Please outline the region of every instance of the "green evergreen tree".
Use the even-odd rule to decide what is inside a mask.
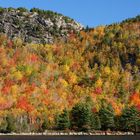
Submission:
[[[106,104],[102,105],[102,106],[99,112],[99,116],[101,121],[101,129],[104,130],[111,129],[112,130],[115,126],[114,117],[115,117],[113,108],[111,108],[113,107],[109,104],[104,105]]]
[[[44,131],[47,129],[48,125],[47,119],[44,119],[44,120],[41,126],[41,130]]]
[[[71,113],[72,121],[71,119],[72,123],[71,121],[72,125],[72,128],[79,131],[86,131],[90,129],[91,115],[91,108],[89,104],[85,103],[79,103],[75,105],[72,109]]]
[[[57,129],[61,130],[65,130],[70,128],[70,122],[69,113],[65,108],[62,113],[63,114],[58,115],[56,119]]]
[[[100,119],[98,113],[92,113],[91,118],[91,129],[96,130],[100,130],[101,128],[101,124]]]
[[[114,130],[116,131],[120,131],[122,127],[121,128],[120,120],[120,116],[115,116],[114,121],[115,122],[115,126]]]
[[[120,121],[121,129],[124,131],[131,131],[135,132],[138,130],[136,130],[139,125],[140,127],[140,114],[136,108],[137,107],[131,106],[133,107],[126,107],[123,111],[121,116],[120,117]]]

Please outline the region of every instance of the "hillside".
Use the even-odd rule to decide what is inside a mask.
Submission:
[[[66,39],[68,35],[72,32],[79,32],[83,27],[82,25],[70,18],[57,13],[51,11],[47,11],[35,8],[31,9],[30,11],[24,8],[16,8],[18,9],[10,8],[0,8],[0,32],[6,33],[8,37],[12,38],[17,37],[22,38],[22,40],[26,42],[43,43],[53,43],[55,40],[55,38]]]
[[[124,22],[107,26],[100,26],[96,28],[82,30],[79,34],[71,33],[66,42],[58,39],[52,44],[38,44],[22,42],[22,38],[11,40],[7,37],[1,34],[0,41],[0,112],[0,132],[41,132],[46,129],[88,131],[100,130],[129,131],[135,131],[136,128],[140,127],[140,44],[140,23],[136,20],[131,23],[130,20]]]

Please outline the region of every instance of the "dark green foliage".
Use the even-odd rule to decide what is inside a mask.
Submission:
[[[87,25],[85,29],[85,32],[88,32],[90,29],[88,25]]]
[[[20,7],[16,9],[19,10],[21,12],[28,12],[28,10],[27,9],[23,7]]]
[[[121,128],[119,129],[122,129],[124,131],[136,131],[137,127],[140,126],[140,115],[137,109],[133,106],[131,107],[126,107],[123,111],[121,116],[120,117],[120,122]]]
[[[91,129],[96,130],[100,130],[101,128],[101,124],[100,119],[98,113],[92,113],[91,118]]]
[[[4,8],[0,7],[0,13],[3,13],[4,12]]]
[[[53,12],[49,10],[42,10],[38,8],[33,8],[29,11],[32,12],[37,12],[38,14],[50,17],[57,15],[62,15],[55,12]]]
[[[119,93],[118,91],[118,97],[121,99],[126,99],[126,97],[128,94],[122,86],[121,84],[118,88],[120,89],[118,89]]]
[[[90,124],[91,120],[90,122],[91,116],[91,108],[89,104],[85,103],[79,103],[75,105],[72,109],[71,113],[72,121],[71,119],[72,127],[72,128],[80,131],[86,131],[90,129]]]
[[[35,12],[39,13],[43,10],[41,10],[37,8],[33,8],[29,11],[31,12]]]
[[[129,23],[127,22],[131,23],[140,21],[140,15],[139,15],[134,18],[130,18],[123,21],[122,23]]]
[[[15,10],[15,8],[11,7],[9,7],[8,10],[9,11]]]
[[[41,127],[42,131],[46,130],[48,125],[48,123],[46,119],[43,121],[43,122]]]
[[[61,130],[65,130],[70,128],[70,122],[69,113],[65,108],[62,113],[63,114],[58,115],[56,119],[57,129]]]
[[[104,130],[111,129],[111,130],[115,127],[114,118],[115,114],[114,116],[114,111],[111,105],[109,104],[105,104],[107,105],[102,105],[102,106],[99,112],[99,115],[101,123],[101,129]]]
[[[7,124],[7,126],[6,131],[10,133],[10,132],[14,132],[15,130],[15,119],[10,113],[9,116],[8,114],[6,118]]]

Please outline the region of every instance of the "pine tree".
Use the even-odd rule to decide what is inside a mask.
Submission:
[[[44,120],[41,126],[42,131],[46,130],[48,125],[47,119],[44,119]]]
[[[66,109],[64,109],[62,114],[58,115],[56,119],[57,129],[61,130],[65,130],[70,128],[70,124],[69,113]]]
[[[100,110],[99,112],[99,116],[101,121],[101,129],[104,130],[111,129],[111,130],[115,127],[114,118],[115,114],[114,116],[114,111],[111,105],[109,104],[105,105],[103,105]]]
[[[137,109],[135,108],[137,107],[132,106],[130,107],[126,107],[123,111],[121,116],[120,117],[120,123],[122,127],[121,127],[123,131],[131,131],[136,132],[137,127],[140,126],[140,115]]]
[[[122,127],[120,123],[120,116],[116,115],[114,119],[115,123],[115,131],[120,131]]]
[[[98,113],[92,113],[91,118],[91,129],[96,130],[100,130],[101,128],[101,124],[100,119]]]
[[[90,122],[91,116],[91,108],[89,104],[83,103],[79,103],[77,104],[73,107],[71,112],[72,120],[71,119],[72,123],[72,128],[77,130],[80,131],[86,131],[90,129],[90,124],[91,120]]]

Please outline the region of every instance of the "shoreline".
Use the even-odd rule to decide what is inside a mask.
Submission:
[[[133,135],[135,134],[132,132],[44,132],[42,133],[0,133],[0,136],[6,136],[4,135],[15,136],[19,136],[17,135],[22,136],[97,136],[112,135],[112,136],[114,135],[119,136],[124,135],[122,136]]]

